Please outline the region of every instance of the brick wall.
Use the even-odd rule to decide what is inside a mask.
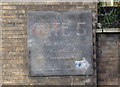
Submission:
[[[2,21],[3,22],[2,26],[2,49],[0,49],[0,53],[2,50],[2,70],[3,68],[2,77],[2,83],[5,85],[31,85],[29,84],[38,85],[86,85],[94,84],[95,76],[86,76],[88,77],[82,76],[76,76],[48,77],[28,77],[29,71],[28,73],[28,69],[27,52],[26,54],[27,47],[26,49],[27,41],[27,32],[26,23],[27,25],[26,16],[27,10],[51,10],[58,11],[75,10],[79,10],[92,9],[94,18],[93,21],[93,28],[95,28],[96,18],[96,4],[94,3],[81,2],[79,3],[69,3],[71,2],[63,3],[54,3],[51,2],[47,3],[2,3],[2,12],[3,16]],[[120,42],[120,35],[118,34],[98,34],[97,37],[97,47],[94,46],[94,48],[97,48],[97,70],[98,81],[98,85],[117,85],[120,83],[119,76],[120,69],[118,69],[120,64],[118,64],[119,59],[120,55],[120,48],[119,50]],[[94,44],[95,44],[95,39],[93,40]],[[96,54],[94,54],[94,59],[96,55]],[[94,37],[96,37],[95,35],[94,33]],[[93,32],[95,33],[94,29]]]
[[[2,16],[1,18],[2,12],[2,7],[0,3],[0,87],[2,83],[1,84],[2,80],[2,66],[1,68],[2,64],[2,58],[1,60],[2,56],[1,58],[2,51],[2,47],[1,49],[2,43]]]
[[[95,30],[96,16],[96,3],[80,2],[79,3],[71,2],[58,3],[58,2],[55,3],[51,2],[47,3],[47,2],[40,3],[36,2],[38,3],[2,3],[2,12],[3,16],[2,23],[3,21],[2,28],[2,53],[3,51],[2,58],[2,81],[3,85],[44,85],[91,85],[95,84],[95,76],[66,76],[58,77],[60,76],[54,77],[28,77],[29,72],[28,71],[27,50],[27,30],[26,25],[27,23],[26,18],[27,10],[43,10],[45,11],[50,10],[58,11],[77,10],[81,10],[92,9],[93,13],[93,27]],[[95,37],[95,32],[93,29],[94,37]],[[94,40],[95,43],[95,38]],[[94,57],[95,59],[95,56]]]
[[[120,42],[119,37],[120,39],[120,34],[98,34],[97,37],[97,69],[98,81],[98,85],[119,85],[120,81],[119,83],[119,65],[118,67],[119,63],[118,65],[119,61],[119,52]]]

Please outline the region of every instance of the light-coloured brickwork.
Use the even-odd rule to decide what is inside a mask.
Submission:
[[[3,85],[91,85],[95,84],[95,76],[75,76],[51,77],[32,77],[28,76],[29,74],[28,66],[27,43],[27,20],[26,22],[27,12],[29,10],[42,10],[46,11],[50,10],[54,11],[58,11],[77,10],[84,10],[91,9],[93,12],[93,29],[95,29],[96,21],[96,3],[89,2],[91,3],[75,2],[54,2],[30,3],[15,3],[11,2],[13,3],[2,3],[2,12],[3,16],[2,23],[3,21],[2,27],[3,25],[2,32],[2,53],[3,51],[2,58],[2,62],[3,66],[2,67],[3,71],[2,75],[3,73],[2,79],[3,77]],[[94,38],[95,36],[95,30],[93,30]],[[93,41],[94,41],[95,44],[95,38]]]

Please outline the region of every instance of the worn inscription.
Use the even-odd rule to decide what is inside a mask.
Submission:
[[[72,11],[64,12],[44,11],[29,11],[28,14],[28,30],[27,28],[28,36],[28,42],[29,56],[30,68],[30,72],[31,76],[41,76],[60,75],[90,75],[93,73],[92,64],[92,19],[92,15],[91,11],[87,10],[89,11]]]

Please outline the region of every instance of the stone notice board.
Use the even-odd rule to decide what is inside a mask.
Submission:
[[[64,11],[66,12],[60,11],[61,12],[53,11],[28,11],[27,20],[27,30],[28,38],[27,43],[28,41],[29,61],[29,65],[30,75],[33,76],[43,76],[62,75],[92,75],[93,73],[93,66],[92,62],[93,52],[92,33],[92,12],[89,10],[85,10],[87,11]]]

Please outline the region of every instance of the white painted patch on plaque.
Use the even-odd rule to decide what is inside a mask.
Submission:
[[[88,70],[86,69],[88,69],[90,65],[87,60],[83,57],[84,58],[80,61],[75,61],[75,65],[76,69]]]

